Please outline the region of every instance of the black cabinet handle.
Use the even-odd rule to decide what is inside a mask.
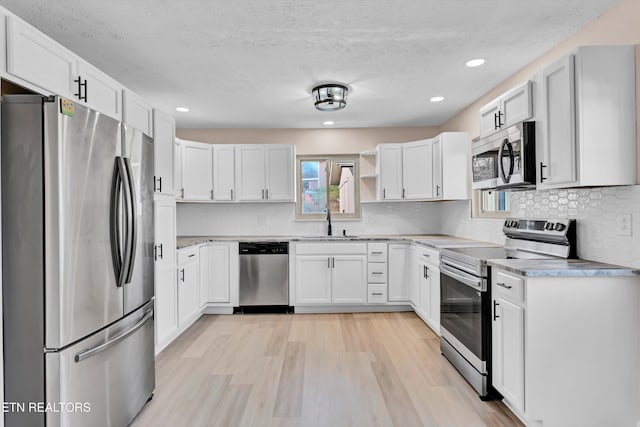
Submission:
[[[182,269],[181,270],[181,281],[184,282],[185,280],[185,272],[184,268]]]
[[[498,128],[500,128],[505,124],[502,122],[502,118],[504,115],[505,114],[500,111],[498,111]]]
[[[543,175],[543,169],[547,167],[547,166],[542,163],[544,162],[540,162],[540,182],[542,182],[547,179]]]
[[[160,192],[161,194],[162,190],[162,177],[158,177],[157,179],[154,175],[154,191]],[[156,183],[158,184],[156,187]]]
[[[496,307],[500,305],[495,299],[493,302],[493,308],[494,314],[493,318],[494,322],[497,318],[501,317],[497,315],[497,309]]]
[[[426,265],[425,268],[425,278],[429,278],[430,277],[429,273],[429,269]]]
[[[160,244],[159,247],[160,251],[159,258],[162,259],[163,259],[163,244]]]
[[[77,76],[79,77],[73,81],[77,83],[78,87],[77,89],[77,93],[74,94],[78,99],[82,101],[83,99],[86,103],[88,101],[87,96],[87,82],[86,78],[83,83],[82,80],[81,76]],[[82,95],[82,90],[84,87],[84,95]]]
[[[497,113],[494,113],[494,130],[497,130],[498,129],[497,118],[498,120]]]
[[[383,188],[383,199],[386,199],[386,189]]]

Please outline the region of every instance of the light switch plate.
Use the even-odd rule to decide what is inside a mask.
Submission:
[[[632,236],[632,214],[619,214],[617,216],[616,223],[617,235],[622,236]]]

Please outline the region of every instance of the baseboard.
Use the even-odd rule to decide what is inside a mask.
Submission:
[[[369,305],[321,305],[295,306],[294,311],[296,313],[353,313],[376,312],[404,312],[413,311],[412,307],[408,305],[376,305],[373,304]]]
[[[435,325],[430,321],[427,318],[420,310],[415,310],[416,315],[438,336],[440,336],[439,327],[438,325]]]
[[[205,306],[202,311],[203,314],[233,314],[233,307],[227,306]]]

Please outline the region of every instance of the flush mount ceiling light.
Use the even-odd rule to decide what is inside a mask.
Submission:
[[[328,120],[330,121],[325,121],[324,120],[323,125],[328,126],[334,125],[336,123],[333,121]]]
[[[315,108],[321,111],[334,111],[342,109],[346,106],[346,100],[348,92],[348,88],[344,85],[336,83],[329,84],[324,84],[317,86],[312,89],[312,93],[314,100]]]
[[[183,107],[178,107],[177,106],[176,111],[181,112],[189,112],[189,108]]]
[[[485,59],[481,58],[476,58],[468,61],[464,64],[468,67],[477,67],[482,65],[485,63]]]
[[[444,100],[445,98],[442,96],[437,96],[430,98],[430,101],[433,102],[440,102]]]

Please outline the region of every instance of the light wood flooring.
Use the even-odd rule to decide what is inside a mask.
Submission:
[[[359,426],[393,426],[400,427],[423,426],[464,427],[523,426],[500,402],[482,402],[459,374],[440,353],[438,337],[413,313],[364,313],[360,314],[317,314],[204,316],[157,357],[157,380],[155,396],[133,423],[133,427],[160,426]]]

